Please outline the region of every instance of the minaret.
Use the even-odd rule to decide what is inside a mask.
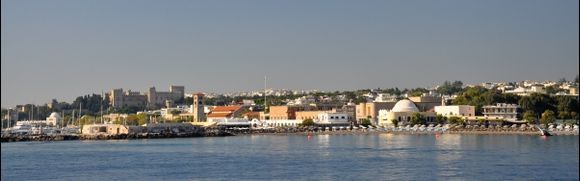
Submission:
[[[195,116],[195,121],[198,122],[205,122],[206,118],[204,111],[204,95],[201,93],[195,93],[193,96],[193,112]]]

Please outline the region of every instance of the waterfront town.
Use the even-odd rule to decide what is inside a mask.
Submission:
[[[2,141],[34,140],[34,138],[65,139],[111,139],[204,136],[217,136],[256,133],[304,133],[311,132],[324,134],[361,132],[442,133],[478,133],[535,134],[542,130],[548,131],[552,134],[578,134],[578,77],[573,81],[560,80],[556,81],[488,82],[472,85],[465,85],[460,81],[446,81],[442,84],[431,88],[401,89],[396,88],[325,92],[316,90],[300,91],[266,89],[259,91],[228,93],[224,94],[193,92],[187,93],[184,86],[170,85],[168,91],[158,91],[154,86],[143,92],[139,92],[120,88],[111,90],[105,93],[82,96],[70,103],[53,100],[43,105],[26,104],[8,108],[2,108]]]

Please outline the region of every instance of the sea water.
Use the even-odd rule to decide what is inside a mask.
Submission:
[[[579,180],[579,136],[560,136],[546,137],[523,135],[461,135],[457,134],[421,135],[367,134],[369,135],[315,135],[311,136],[297,135],[254,135],[222,137],[159,139],[92,141],[20,142],[1,144],[1,180],[515,180]]]

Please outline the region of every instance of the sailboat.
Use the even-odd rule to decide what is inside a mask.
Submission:
[[[540,131],[540,135],[543,136],[553,136],[549,131],[542,128],[536,125],[534,126]]]

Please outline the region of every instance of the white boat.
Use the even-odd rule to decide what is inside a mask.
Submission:
[[[24,135],[31,134],[32,132],[32,126],[29,124],[24,123],[26,122],[22,122],[18,121],[14,127],[8,128],[6,129],[8,134],[19,134]]]

